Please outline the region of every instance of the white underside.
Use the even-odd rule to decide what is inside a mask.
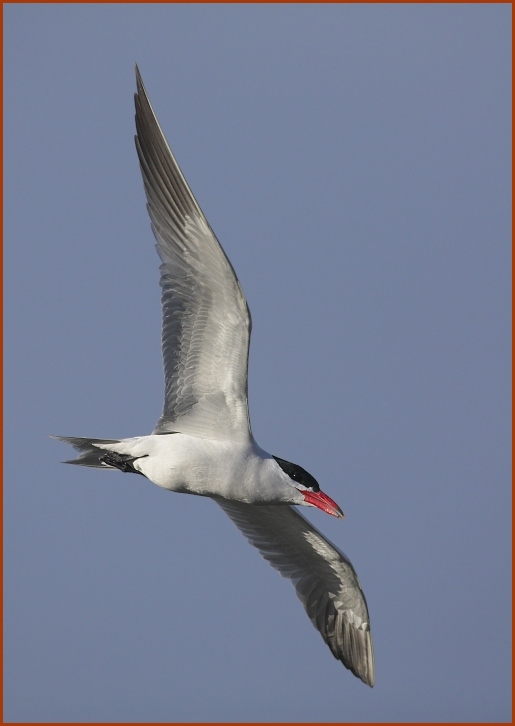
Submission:
[[[95,444],[98,448],[135,457],[132,466],[158,486],[172,491],[233,499],[249,503],[275,503],[304,504],[304,498],[280,468],[273,457],[259,447],[253,439],[241,442],[202,439],[180,433],[160,435],[153,435],[124,439],[117,443]]]

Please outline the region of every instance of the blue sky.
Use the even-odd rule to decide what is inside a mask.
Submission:
[[[511,719],[510,513],[511,7],[505,4],[415,5],[8,5],[4,6],[5,74],[5,721],[500,721]],[[368,599],[376,653],[376,687],[370,691],[334,660],[297,601],[292,587],[267,565],[211,501],[165,492],[139,477],[63,466],[71,453],[47,434],[120,437],[149,433],[162,410],[158,267],[134,145],[134,62],[139,66],[162,127],[200,204],[235,267],[253,315],[249,389],[253,433],[262,448],[305,467],[347,514],[343,523],[314,511],[310,519],[353,560]]]

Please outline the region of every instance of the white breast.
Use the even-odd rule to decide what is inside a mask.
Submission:
[[[104,448],[135,457],[134,468],[160,487],[179,492],[185,492],[207,496],[221,497],[252,503],[277,501],[294,502],[296,491],[288,482],[271,456],[264,451],[253,441],[242,442],[202,439],[184,434],[170,434],[145,436],[124,440],[114,445],[105,445]]]

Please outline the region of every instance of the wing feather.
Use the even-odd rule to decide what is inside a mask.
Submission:
[[[370,686],[374,685],[374,657],[367,604],[355,571],[349,559],[295,509],[288,505],[254,505],[219,498],[215,500],[249,541],[274,568],[284,577],[291,580],[309,618],[329,647],[335,658],[339,660],[359,678]]]
[[[150,104],[137,68],[137,91],[135,98],[137,135],[135,139],[147,201],[147,207],[156,241],[156,248],[161,259],[160,273],[161,297],[163,313],[162,340],[165,380],[165,398],[163,412],[153,433],[181,432],[212,439],[242,439],[250,436],[247,396],[247,368],[251,326],[251,318],[243,291],[232,267],[193,195],[169,147]]]

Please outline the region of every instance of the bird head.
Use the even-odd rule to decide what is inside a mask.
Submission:
[[[275,456],[273,457],[282,470],[286,473],[291,480],[293,485],[304,498],[303,505],[316,507],[329,514],[343,519],[344,515],[340,508],[331,498],[321,491],[317,481],[304,469],[298,465],[292,463]]]

